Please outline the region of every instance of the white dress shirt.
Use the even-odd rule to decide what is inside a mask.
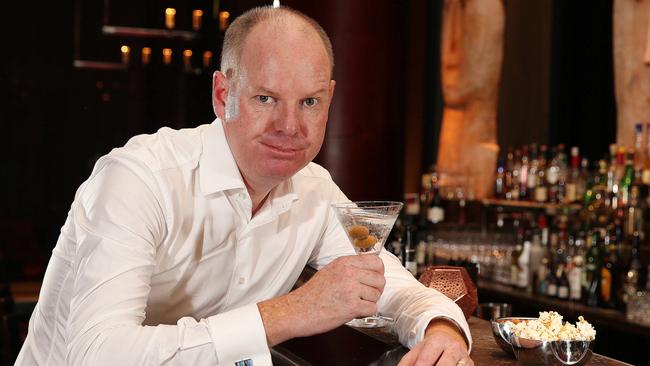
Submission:
[[[252,204],[226,140],[221,122],[217,119],[214,123],[184,130],[161,129],[156,134],[135,136],[124,147],[115,149],[98,161],[90,177],[78,190],[49,263],[37,305],[30,320],[28,336],[17,360],[16,365],[233,365],[238,361],[251,359],[255,366],[272,364],[262,321],[256,303],[289,292],[306,264],[321,268],[338,256],[355,254],[329,203],[347,200],[325,169],[312,163],[271,191],[269,197],[255,216],[251,217]],[[439,292],[424,287],[390,254],[382,251],[387,283],[378,305],[379,310],[396,318],[395,330],[404,346],[411,347],[421,340],[427,324],[436,316],[455,320],[471,343],[471,336],[461,309]]]

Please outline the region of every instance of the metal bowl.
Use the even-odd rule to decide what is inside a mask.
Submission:
[[[538,318],[528,317],[503,317],[491,321],[492,329],[493,336],[496,342],[505,352],[514,357],[514,352],[511,343],[512,331],[507,323],[509,321],[516,324],[522,321],[534,320]]]
[[[513,335],[511,339],[512,341],[512,348],[519,364],[525,366],[581,366],[586,364],[592,356],[594,341],[542,341],[526,339]]]

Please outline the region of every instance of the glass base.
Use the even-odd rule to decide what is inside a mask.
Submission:
[[[377,315],[363,318],[355,318],[345,324],[352,327],[363,328],[379,328],[388,326],[393,323],[393,319],[386,317],[381,316]]]

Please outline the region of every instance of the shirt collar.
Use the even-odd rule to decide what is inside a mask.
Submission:
[[[218,118],[202,133],[202,140],[203,150],[200,159],[200,182],[201,190],[204,195],[208,195],[214,193],[234,189],[246,189],[243,179],[228,144],[223,127],[223,122]],[[298,196],[294,190],[293,177],[284,181],[270,191],[268,199],[271,207],[274,213],[279,214],[289,209],[294,201],[298,200]]]
[[[217,119],[205,129],[202,135],[202,153],[199,161],[200,173],[200,183],[202,194],[207,195],[222,191],[233,189],[245,189],[245,185],[226,139],[221,119]]]

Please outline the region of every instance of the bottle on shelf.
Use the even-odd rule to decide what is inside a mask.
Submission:
[[[547,167],[546,166],[546,161],[547,145],[541,145],[538,158],[539,160],[537,172],[537,179],[534,196],[536,202],[542,203],[547,202],[548,198],[548,192],[546,174]]]
[[[439,184],[439,178],[435,170],[430,176],[430,180],[431,194],[430,201],[427,212],[427,219],[429,223],[435,225],[444,221],[445,217],[445,210],[442,201]]]
[[[404,248],[404,261],[403,263],[405,268],[415,276],[417,276],[417,272],[416,251],[415,245],[413,241],[413,227],[409,225],[406,229],[406,238]]]
[[[565,270],[564,264],[560,263],[558,266],[556,274],[557,282],[557,296],[559,299],[568,300],[570,291],[570,284],[567,276],[567,272]]]
[[[568,270],[569,294],[569,299],[573,301],[579,302],[582,297],[582,284],[583,262],[584,261],[582,255],[578,254],[573,257]]]

